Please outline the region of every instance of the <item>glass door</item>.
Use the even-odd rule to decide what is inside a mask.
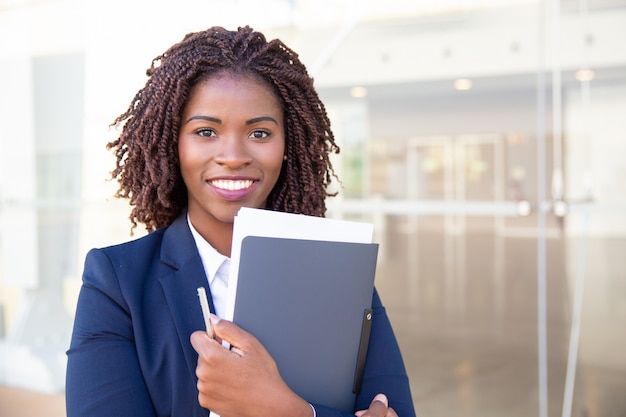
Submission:
[[[349,87],[330,86],[321,89],[343,141],[343,171],[357,163],[367,187],[344,184],[346,197],[331,205],[330,215],[373,220],[381,248],[377,284],[397,332],[406,358],[418,414],[480,416],[611,416],[626,409],[620,393],[626,382],[626,336],[621,330],[626,324],[626,265],[619,253],[626,243],[626,188],[619,186],[624,164],[616,154],[626,146],[622,113],[626,108],[626,55],[614,48],[601,60],[602,48],[609,48],[608,33],[617,29],[619,16],[626,18],[625,2],[566,2],[546,1],[482,7],[445,14],[359,24],[347,38],[317,82],[338,78],[339,67],[354,68],[345,84],[367,90],[366,97],[349,98]],[[369,132],[365,137],[350,134],[356,124],[349,104],[363,108],[359,132]],[[354,51],[367,43],[368,55],[360,61]]]

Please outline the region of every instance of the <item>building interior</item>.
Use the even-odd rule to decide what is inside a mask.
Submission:
[[[128,202],[113,198],[117,185],[106,179],[115,162],[105,146],[117,133],[108,127],[145,82],[145,71],[152,59],[189,32],[216,25],[232,28],[248,25],[286,43],[301,56],[326,107],[341,153],[332,159],[341,182],[333,185],[340,194],[328,200],[328,217],[373,223],[379,249],[376,284],[402,350],[417,415],[432,417],[626,417],[626,188],[622,180],[626,175],[626,1],[622,0],[291,0],[182,0],[173,4],[133,0],[114,0],[93,4],[80,0],[0,0],[0,417],[65,416],[64,391],[66,357],[85,256],[89,249],[131,240]]]

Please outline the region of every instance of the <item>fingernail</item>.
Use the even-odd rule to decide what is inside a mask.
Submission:
[[[387,395],[380,393],[382,394],[378,394],[374,397],[374,401],[378,401],[382,402],[386,406],[388,406],[388,400],[386,396]]]

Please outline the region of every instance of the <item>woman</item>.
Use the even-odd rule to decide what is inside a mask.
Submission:
[[[130,199],[133,228],[142,222],[150,233],[145,237],[113,247],[93,250],[87,255],[68,360],[66,392],[68,416],[206,416],[210,410],[222,416],[343,416],[342,412],[299,398],[283,381],[272,358],[254,336],[218,316],[224,311],[234,216],[242,206],[319,216],[324,216],[328,186],[334,174],[328,154],[339,151],[330,128],[330,123],[306,70],[295,53],[278,40],[267,42],[263,35],[247,27],[232,32],[218,27],[189,35],[153,61],[146,86],[137,93],[128,110],[114,121],[123,128],[119,138],[107,145],[116,152],[117,166],[111,175],[121,183],[117,196]],[[362,389],[354,407],[358,416],[414,416],[408,380],[395,337],[376,291],[373,298],[374,317]],[[229,351],[205,333],[194,290],[208,282],[216,337],[232,344]]]

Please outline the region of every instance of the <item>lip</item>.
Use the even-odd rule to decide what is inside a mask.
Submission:
[[[257,179],[246,177],[217,177],[206,180],[206,183],[217,196],[227,201],[239,201],[248,197],[256,188],[259,182]]]

